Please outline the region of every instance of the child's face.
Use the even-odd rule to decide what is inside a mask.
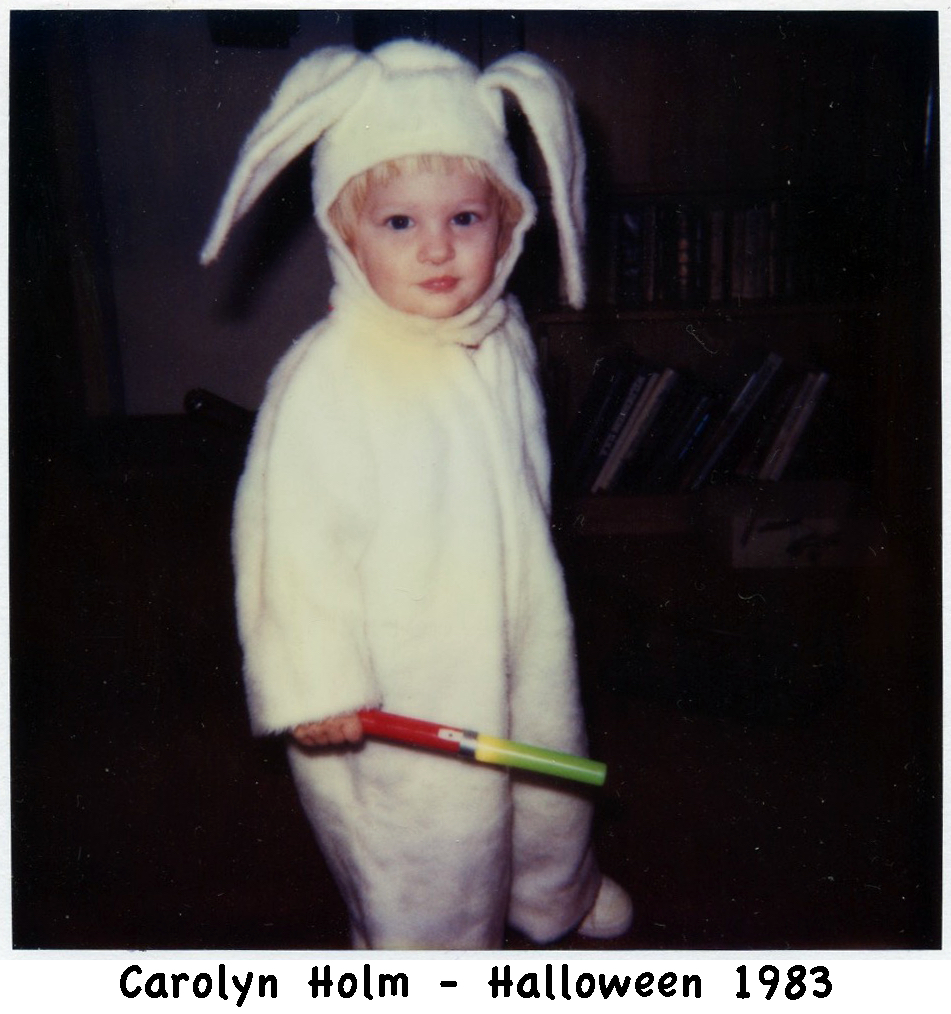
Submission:
[[[498,253],[500,226],[497,195],[488,183],[461,169],[448,174],[423,171],[403,174],[384,184],[372,185],[353,232],[352,250],[374,291],[390,306],[401,311],[433,319],[446,319],[464,310],[482,296],[493,280]]]

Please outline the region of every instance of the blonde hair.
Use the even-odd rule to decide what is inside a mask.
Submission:
[[[523,215],[525,210],[519,198],[501,182],[490,166],[481,160],[471,156],[449,156],[434,154],[404,156],[379,163],[348,181],[328,210],[328,220],[347,245],[352,246],[357,220],[362,212],[372,187],[384,185],[403,175],[421,172],[449,175],[458,171],[467,173],[488,184],[496,197],[500,228],[498,247],[500,255],[507,250],[515,227]]]

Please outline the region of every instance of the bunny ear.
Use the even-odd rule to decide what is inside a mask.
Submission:
[[[208,264],[217,257],[230,231],[279,173],[342,116],[362,91],[372,71],[371,64],[361,53],[348,47],[327,47],[297,63],[286,76],[268,109],[245,140],[211,230],[200,255],[201,264]]]
[[[584,194],[585,153],[570,86],[554,68],[530,54],[516,53],[501,59],[487,68],[479,83],[483,87],[500,89],[514,96],[528,120],[545,161],[551,187],[553,208],[558,229],[563,278],[564,293],[570,305],[580,309],[585,303],[585,284],[582,251],[585,225]]]

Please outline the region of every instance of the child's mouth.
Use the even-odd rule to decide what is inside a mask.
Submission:
[[[459,279],[454,276],[440,276],[421,283],[421,287],[431,292],[438,293],[450,292],[457,286]]]

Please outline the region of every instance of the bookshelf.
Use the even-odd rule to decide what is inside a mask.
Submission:
[[[874,364],[882,337],[883,311],[877,301],[804,302],[780,300],[686,307],[625,308],[603,304],[587,312],[553,310],[537,314],[533,320],[547,393],[559,523],[570,536],[677,536],[715,532],[705,541],[719,543],[735,566],[738,556],[725,533],[745,518],[760,516],[773,519],[802,517],[848,519],[848,539],[869,525],[876,492],[877,460],[884,452],[875,439],[876,374]],[[680,401],[659,412],[652,445],[641,451],[649,468],[664,468],[663,455],[690,398],[706,391],[716,398],[710,430],[729,413],[732,402],[769,358],[779,359],[784,375],[742,422],[733,448],[728,446],[717,466],[693,489],[685,471],[663,483],[639,482],[631,488],[593,490],[591,471],[580,485],[577,477],[578,429],[598,368],[618,354],[650,369],[673,369],[686,387]],[[736,474],[744,455],[765,457],[779,416],[792,407],[792,391],[807,375],[821,372],[829,383],[801,435],[801,441],[778,482],[764,478],[747,462],[747,474]],[[797,561],[881,562],[872,555],[843,550]],[[596,445],[605,439],[605,422],[588,453],[594,458]],[[773,564],[764,555],[763,566],[787,564],[781,557]],[[694,460],[705,450],[701,439]]]
[[[609,44],[582,25],[569,42],[533,26],[526,45],[597,73],[574,76],[589,144],[588,308],[578,313],[558,305],[552,225],[542,218],[517,281],[537,341],[555,466],[553,526],[574,610],[580,662],[589,684],[636,700],[661,700],[688,717],[692,710],[745,720],[762,715],[783,723],[818,714],[833,700],[853,708],[874,678],[903,695],[908,687],[940,688],[939,554],[940,314],[937,138],[932,127],[937,63],[931,22],[908,17],[783,15],[782,33],[770,16],[724,20],[698,13],[685,18],[621,18]],[[616,354],[677,371],[729,400],[774,353],[793,371],[826,373],[829,380],[797,454],[777,480],[716,470],[697,488],[580,489],[569,481],[572,429],[599,361]],[[642,259],[645,234],[662,244],[653,269],[667,272],[664,284],[646,288],[643,263],[629,273],[619,258],[619,215],[632,211],[658,222],[637,225],[625,255]],[[742,223],[751,261],[731,256]],[[717,256],[702,247],[719,230]],[[588,62],[574,53],[589,45]]]
[[[591,560],[604,544],[604,566],[625,572],[657,543],[730,570],[758,566],[788,575],[788,558],[736,551],[731,533],[750,516],[810,516],[820,522],[815,541],[830,540],[824,551],[796,558],[799,566],[880,568],[883,525],[908,562],[926,547],[934,526],[938,401],[937,157],[934,22],[926,17],[790,14],[729,19],[699,12],[686,16],[618,14],[611,34],[580,18],[572,34],[542,15],[526,18],[526,47],[564,66],[576,90],[589,154],[589,308],[578,314],[558,306],[551,224],[541,220],[516,278],[536,336],[547,398],[555,469],[556,525],[561,537]],[[793,371],[824,373],[829,378],[797,454],[775,482],[716,473],[697,489],[577,489],[565,476],[571,429],[598,361],[619,351],[690,377],[728,400],[773,352]],[[529,149],[525,162],[536,189],[545,179]],[[642,247],[651,236],[657,245],[648,272]],[[831,546],[833,523],[840,551]]]

